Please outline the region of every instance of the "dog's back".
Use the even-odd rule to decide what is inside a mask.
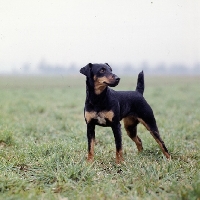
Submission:
[[[145,88],[144,81],[144,74],[142,70],[138,75],[137,86],[136,87],[136,91],[142,94],[143,96],[144,88]]]

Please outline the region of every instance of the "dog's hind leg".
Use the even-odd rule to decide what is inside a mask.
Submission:
[[[139,123],[137,119],[136,118],[132,116],[129,116],[123,119],[124,123],[124,126],[126,131],[128,135],[135,143],[139,152],[143,150],[142,142],[140,138],[137,135],[137,124]]]
[[[144,119],[138,118],[138,119],[147,129],[148,130],[149,130],[151,134],[159,145],[163,153],[166,157],[168,159],[172,158],[171,157],[169,153],[167,148],[166,147],[164,142],[161,137],[159,133],[159,131],[157,127],[156,122],[153,116],[152,115],[151,121],[150,119],[151,123],[148,123],[143,120]]]

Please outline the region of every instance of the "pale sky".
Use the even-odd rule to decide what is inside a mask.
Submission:
[[[8,70],[14,67],[18,69],[25,62],[30,63],[32,68],[36,67],[39,62],[43,59],[48,63],[55,64],[68,65],[72,63],[82,66],[90,62],[95,63],[100,63],[105,62],[117,64],[130,63],[137,65],[144,61],[148,62],[152,65],[163,62],[167,64],[180,63],[191,66],[200,61],[200,0],[37,0],[0,0],[0,71],[4,70]]]

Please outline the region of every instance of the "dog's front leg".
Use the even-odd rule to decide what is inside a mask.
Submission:
[[[90,123],[88,124],[87,125],[87,130],[88,146],[88,155],[87,160],[90,162],[92,162],[94,158],[94,153],[95,137],[95,125],[91,123]]]
[[[121,124],[119,123],[115,124],[112,125],[112,130],[114,135],[116,147],[116,163],[118,164],[122,162],[123,160],[122,144],[121,128]]]

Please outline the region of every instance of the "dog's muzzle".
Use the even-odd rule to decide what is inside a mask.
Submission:
[[[117,86],[119,84],[120,80],[120,79],[117,75],[113,74],[112,79],[113,80],[112,83],[106,83],[108,86],[113,87]]]

